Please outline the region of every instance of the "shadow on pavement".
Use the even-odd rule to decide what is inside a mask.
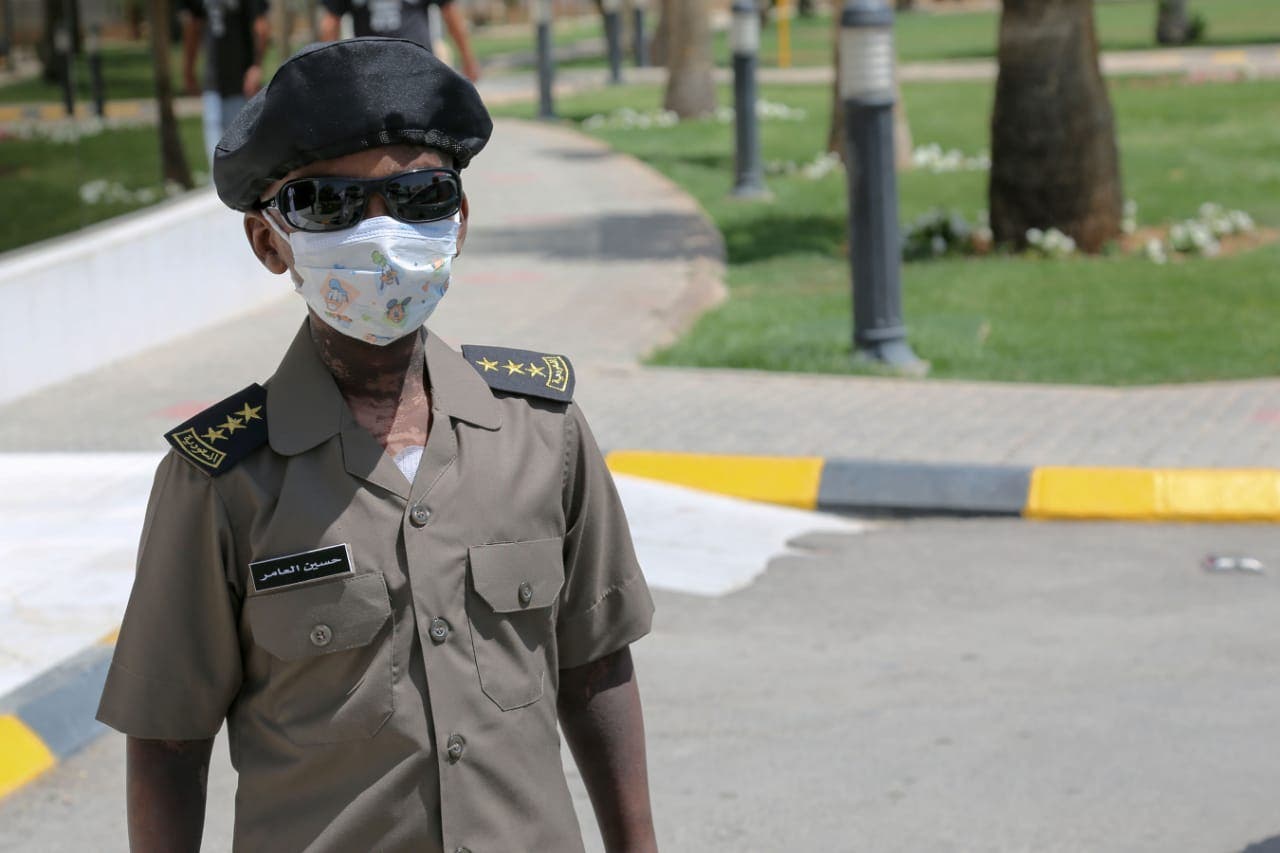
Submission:
[[[1275,836],[1249,845],[1240,852],[1242,853],[1280,853],[1280,836]]]
[[[598,217],[566,218],[549,222],[520,224],[496,228],[475,227],[470,236],[476,254],[526,254],[552,257],[562,260],[587,259],[625,261],[649,260],[658,254],[666,258],[721,257],[720,236],[704,218],[695,214],[677,214],[661,212],[650,214],[615,214]]]

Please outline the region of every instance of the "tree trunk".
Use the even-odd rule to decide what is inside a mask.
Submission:
[[[841,68],[838,34],[840,9],[837,7],[833,32],[837,35],[833,40],[833,63],[835,71],[832,87],[832,101],[827,150],[845,160],[845,124],[843,106],[839,91],[839,83]],[[894,146],[895,164],[898,171],[907,171],[913,167],[913,141],[900,85],[895,79],[894,128]]]
[[[165,182],[175,182],[187,189],[193,188],[193,181],[181,142],[173,105],[172,78],[170,71],[169,28],[170,13],[168,0],[149,0],[150,16],[150,38],[152,53],[161,160],[162,177]]]
[[[1113,115],[1099,61],[1092,0],[1003,0],[998,49],[998,75],[992,121],[992,164],[989,181],[990,220],[996,241],[1025,246],[1028,228],[1057,228],[1073,238],[1083,251],[1095,253],[1120,233],[1123,200]]]
[[[716,91],[714,85],[709,0],[663,0],[663,19],[669,19],[667,60],[668,76],[663,108],[674,111],[681,119],[706,116],[713,113],[717,105]]]
[[[663,0],[655,6],[659,18],[650,38],[649,49],[649,58],[650,64],[656,67],[666,67],[669,50],[670,32],[671,28],[670,17],[667,10],[671,4],[670,0]]]
[[[1157,42],[1162,45],[1184,45],[1189,40],[1190,24],[1187,5],[1187,0],[1158,0],[1156,35]]]

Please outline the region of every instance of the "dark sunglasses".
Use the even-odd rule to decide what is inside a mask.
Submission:
[[[369,198],[376,193],[384,199],[391,216],[403,222],[420,223],[449,218],[460,210],[462,197],[461,179],[457,171],[446,168],[430,168],[406,172],[379,179],[361,179],[341,177],[310,177],[286,182],[274,197],[257,205],[258,210],[276,207],[290,226],[303,231],[320,232],[339,230],[353,226],[363,218]]]

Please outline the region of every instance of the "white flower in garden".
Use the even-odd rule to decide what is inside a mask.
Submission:
[[[97,179],[88,182],[82,185],[79,190],[79,194],[83,203],[92,205],[100,202],[103,196],[107,192],[109,182],[104,179]]]
[[[1242,210],[1232,210],[1229,215],[1236,233],[1247,233],[1255,230],[1255,224],[1250,215]]]
[[[1149,260],[1157,264],[1165,264],[1168,260],[1164,245],[1159,239],[1152,238],[1146,242],[1144,249],[1144,253]]]
[[[1028,229],[1025,236],[1028,243],[1038,247],[1042,245],[1045,237],[1044,233],[1040,228],[1032,228]]]

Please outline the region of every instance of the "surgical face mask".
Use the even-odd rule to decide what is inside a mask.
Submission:
[[[295,289],[319,317],[339,332],[380,347],[420,329],[431,315],[449,287],[452,261],[457,252],[457,240],[461,222],[460,213],[451,219],[425,223],[406,223],[384,216],[364,219],[351,228],[332,232],[282,231],[267,213],[266,220],[291,247],[294,259]]]

